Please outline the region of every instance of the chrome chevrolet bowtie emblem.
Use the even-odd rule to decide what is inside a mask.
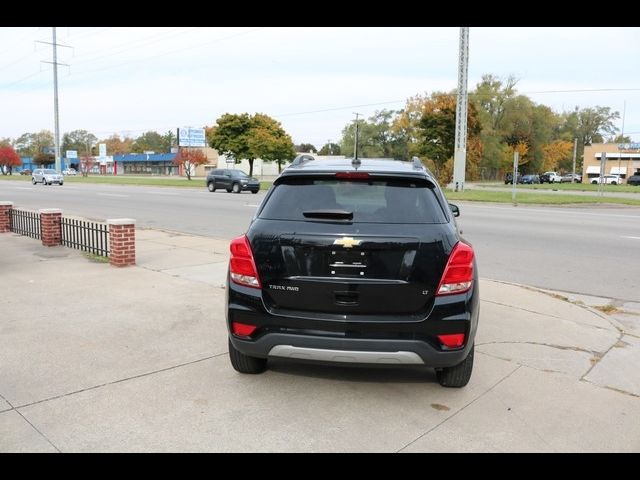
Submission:
[[[362,240],[355,240],[354,238],[350,237],[345,237],[341,239],[337,239],[334,241],[334,245],[340,245],[345,247],[346,248],[353,248],[351,247],[356,246],[360,245],[361,241]]]

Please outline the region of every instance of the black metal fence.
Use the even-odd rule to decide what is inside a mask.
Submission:
[[[108,231],[108,227],[106,224],[90,222],[62,217],[61,222],[61,239],[62,245],[88,252],[96,255],[105,257],[109,256]]]
[[[41,239],[41,226],[40,213],[12,208],[10,211],[10,230],[15,233],[37,239]]]

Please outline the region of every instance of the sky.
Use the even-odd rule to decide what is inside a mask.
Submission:
[[[402,108],[410,96],[457,88],[459,31],[457,27],[141,27],[57,27],[58,59],[58,71],[60,132],[87,129],[101,139],[116,134],[134,137],[152,129],[161,133],[178,128],[211,125],[224,113],[262,112],[278,120],[296,143],[310,143],[319,148],[329,141],[339,142],[342,130],[358,113],[367,118],[377,110]],[[616,126],[621,130],[624,110],[624,132],[636,142],[640,142],[640,64],[637,60],[640,41],[640,28],[544,28],[470,27],[469,46],[468,89],[473,89],[485,73],[505,79],[512,74],[518,79],[517,91],[559,112],[596,105],[607,106],[621,113]],[[22,134],[47,129],[54,132],[52,63],[52,27],[1,27],[0,32],[0,104],[4,113],[0,118],[0,137],[16,138]]]

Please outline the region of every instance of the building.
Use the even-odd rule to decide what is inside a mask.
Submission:
[[[608,175],[610,174],[619,175],[625,182],[628,177],[640,171],[640,143],[628,143],[624,144],[608,143],[595,143],[584,147],[583,168],[583,183],[588,183],[592,179],[600,176],[602,153],[606,153],[606,160],[603,175]]]

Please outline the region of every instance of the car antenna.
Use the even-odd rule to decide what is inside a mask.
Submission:
[[[353,112],[356,116],[355,123],[355,132],[354,153],[354,157],[352,161],[352,165],[357,169],[359,165],[360,167],[361,162],[359,158],[358,157],[358,137],[359,129],[358,118],[361,114]]]

